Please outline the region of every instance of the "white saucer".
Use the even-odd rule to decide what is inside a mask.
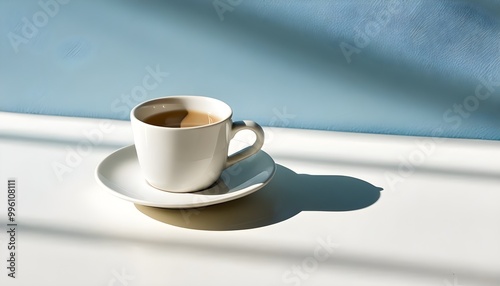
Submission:
[[[166,208],[189,208],[206,206],[236,199],[247,195],[260,189],[270,181],[276,170],[275,162],[268,154],[262,151],[224,170],[219,180],[209,188],[201,191],[188,193],[176,193],[159,190],[151,186],[143,179],[137,158],[135,146],[131,145],[118,150],[108,156],[97,166],[95,175],[98,182],[114,195],[126,200],[142,205]]]

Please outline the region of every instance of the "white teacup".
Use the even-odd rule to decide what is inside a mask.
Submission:
[[[173,192],[190,192],[205,189],[214,183],[220,176],[224,169],[258,152],[262,147],[264,140],[264,132],[258,124],[252,121],[242,121],[232,122],[232,110],[226,103],[213,98],[198,96],[171,96],[143,102],[132,109],[130,115],[136,149],[140,166],[144,177],[149,184],[158,189]],[[229,143],[236,133],[247,128],[256,134],[256,140],[254,144],[228,157],[228,149]]]

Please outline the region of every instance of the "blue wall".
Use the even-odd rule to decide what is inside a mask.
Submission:
[[[126,120],[131,106],[146,99],[175,94],[194,94],[212,96],[226,101],[234,108],[234,119],[252,119],[266,126],[278,126],[359,132],[494,139],[500,139],[500,3],[496,1],[395,0],[391,1],[285,1],[257,0],[163,1],[122,1],[43,0],[38,1],[0,1],[0,110],[18,112],[121,119]]]

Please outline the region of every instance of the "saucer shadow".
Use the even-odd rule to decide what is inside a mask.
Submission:
[[[235,200],[215,205],[198,208],[180,209],[169,209],[145,206],[136,204],[136,208],[144,214],[163,223],[191,229],[206,230],[238,230],[256,228],[270,225],[284,221],[296,215],[302,211],[326,211],[333,212],[358,210],[372,205],[379,199],[382,188],[376,187],[365,181],[353,177],[329,175],[314,175],[298,174],[287,168],[278,164],[274,177],[268,184],[260,190],[245,197]]]

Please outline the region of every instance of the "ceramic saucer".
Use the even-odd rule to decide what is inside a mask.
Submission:
[[[108,156],[97,166],[95,175],[98,182],[114,195],[126,200],[142,205],[166,208],[189,208],[207,206],[240,198],[258,190],[266,185],[272,178],[276,169],[275,162],[266,152],[260,151],[254,155],[224,170],[217,182],[209,188],[195,192],[185,193],[176,193],[159,190],[149,185],[142,176],[136,153],[135,145],[131,145],[118,150]]]

